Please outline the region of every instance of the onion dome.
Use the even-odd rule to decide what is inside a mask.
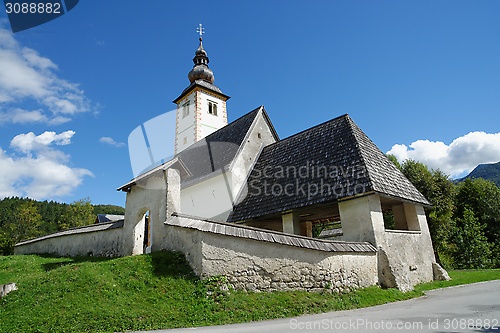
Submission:
[[[214,80],[214,75],[212,71],[208,66],[209,60],[206,52],[203,47],[202,42],[201,36],[199,39],[200,43],[198,48],[195,53],[195,57],[193,58],[194,66],[188,74],[188,78],[192,84],[195,80],[203,80],[213,84]]]

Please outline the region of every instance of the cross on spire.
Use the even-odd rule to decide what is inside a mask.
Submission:
[[[199,32],[199,36],[200,40],[202,39],[202,35],[205,33],[204,28],[203,28],[201,23],[200,23],[198,28],[197,29],[198,34]]]

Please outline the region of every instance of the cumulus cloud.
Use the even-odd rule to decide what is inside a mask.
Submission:
[[[0,26],[0,123],[11,123],[36,122],[52,124],[59,124],[70,120],[71,116],[79,113],[91,111],[91,103],[77,84],[69,82],[57,76],[58,67],[49,59],[40,55],[37,51],[20,45],[15,39],[12,33]],[[21,105],[26,102],[35,103],[40,107],[36,110],[24,110]]]
[[[37,136],[32,132],[25,134],[20,134],[16,136],[11,140],[10,147],[26,153],[30,152],[34,150],[38,150],[46,148],[53,143],[57,145],[67,145],[71,143],[71,139],[76,132],[69,130],[56,135],[56,132],[47,131]]]
[[[396,144],[386,153],[395,155],[400,162],[408,159],[418,160],[433,169],[439,169],[453,177],[457,177],[470,172],[479,164],[500,162],[500,133],[488,133],[477,131],[471,132],[454,140],[448,145],[440,141],[418,140],[412,143],[408,147],[404,144]]]
[[[102,137],[98,140],[102,143],[104,143],[113,146],[117,147],[121,147],[125,146],[125,143],[121,142],[116,142],[113,138],[109,137]]]
[[[83,181],[86,176],[93,176],[92,171],[82,168],[75,168],[69,165],[70,156],[52,147],[70,144],[75,131],[67,131],[58,133],[47,131],[37,136],[33,132],[18,135],[11,140],[10,147],[15,150],[18,154],[9,154],[0,147],[0,198],[8,196],[27,196],[38,200],[58,198],[72,193]]]

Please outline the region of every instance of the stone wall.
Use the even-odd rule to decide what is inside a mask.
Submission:
[[[334,251],[326,251],[301,247],[300,242],[304,237],[275,233],[276,236],[282,236],[282,240],[290,239],[299,246],[292,246],[272,241],[250,239],[244,237],[245,229],[235,232],[241,236],[222,234],[217,231],[217,226],[203,224],[210,224],[210,222],[196,220],[184,221],[184,225],[191,223],[196,224],[206,231],[183,226],[176,226],[178,217],[171,217],[166,226],[169,230],[164,243],[166,249],[179,251],[185,254],[188,261],[197,275],[202,277],[215,276],[226,276],[229,282],[235,289],[255,291],[298,290],[320,291],[325,289],[337,292],[345,292],[349,290],[377,284],[377,258],[375,250],[371,245],[361,244],[371,247],[373,251],[359,251],[353,250],[340,252]],[[316,240],[307,240],[313,247],[320,243],[330,244],[345,244],[341,242]]]
[[[356,241],[368,241],[378,249],[378,280],[382,286],[390,288],[397,288],[402,291],[410,291],[417,283],[433,281],[433,267],[436,263],[424,209],[421,205],[401,202],[405,209],[406,219],[411,222],[412,230],[385,230],[382,209],[379,195],[375,194],[339,203],[339,208],[342,222],[343,240]]]
[[[48,235],[16,244],[14,251],[15,255],[26,254],[54,254],[60,256],[103,256],[112,257],[122,255],[120,251],[122,244],[123,221],[102,223],[64,231]]]
[[[386,231],[385,236],[386,242],[385,246],[379,248],[379,258],[380,274],[383,274],[379,278],[385,287],[396,287],[403,291],[409,291],[418,283],[433,281],[433,264],[435,264],[434,255],[432,249],[432,245],[428,246],[425,235],[420,232],[396,231]]]

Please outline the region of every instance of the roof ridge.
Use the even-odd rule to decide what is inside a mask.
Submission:
[[[260,106],[242,115],[236,119],[232,121],[223,127],[221,129],[234,123],[238,121],[247,116],[253,112],[260,110],[260,108],[263,108],[263,105],[260,105]],[[207,137],[218,131],[218,130],[207,136]]]
[[[365,167],[364,170],[372,188],[376,192],[383,193],[380,188],[380,181],[376,178],[377,173],[375,172],[372,174],[369,169],[373,166],[373,160],[364,155],[371,154],[365,150],[370,149],[360,142],[360,139],[367,140],[378,153],[380,153],[386,165],[406,182],[410,186],[412,190],[416,191],[424,200],[423,204],[429,204],[428,200],[420,192],[410,180],[405,176],[401,170],[394,165],[380,149],[349,116],[349,125],[352,133],[355,139],[362,162]],[[385,194],[402,199],[408,200],[399,195],[385,193]],[[417,201],[414,198],[409,200]],[[393,177],[393,179],[397,177]]]
[[[265,119],[270,126],[270,129],[272,133],[276,140],[276,141],[280,141],[279,135],[278,134],[264,106],[265,105],[261,105],[262,112]]]
[[[291,135],[280,140],[270,144],[265,147],[266,148],[283,142],[293,138],[304,133],[325,125],[332,122],[336,121],[341,118],[350,116],[346,113],[344,114],[336,117],[319,124],[313,126],[309,128],[303,130],[297,133]]]
[[[350,131],[350,135],[352,135],[357,145],[360,158],[364,167],[364,172],[366,172],[366,178],[370,181],[369,185],[373,188],[373,184],[374,184],[367,166],[367,160],[364,155],[364,150],[361,144],[360,143],[359,139],[355,132],[355,130],[361,131],[365,136],[369,140],[373,143],[359,127],[350,116],[347,116],[347,124],[349,127]]]

